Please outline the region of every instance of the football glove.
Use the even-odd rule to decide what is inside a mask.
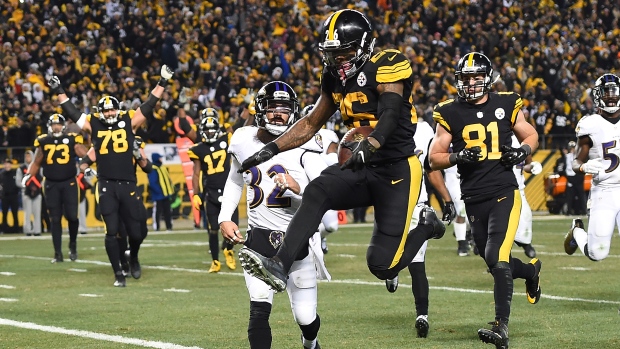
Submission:
[[[134,158],[138,161],[142,160],[143,158],[141,151],[140,152],[141,148],[142,141],[138,139],[135,139],[133,143],[133,154]]]
[[[27,183],[31,177],[31,175],[29,174],[25,174],[22,179],[21,181],[21,185],[24,189],[25,188],[27,187]]]
[[[454,202],[450,201],[449,202],[445,202],[445,206],[444,207],[442,221],[447,222],[450,224],[456,218],[457,214]]]
[[[601,171],[605,170],[605,167],[599,159],[592,159],[587,162],[581,165],[580,168],[581,172],[586,173],[593,174],[597,174]]]
[[[502,145],[500,149],[501,149],[502,154],[500,162],[503,165],[508,167],[516,165],[524,161],[530,153],[529,151],[528,153],[529,145],[527,150],[525,147],[514,148],[506,145]]]
[[[240,170],[238,170],[238,173],[242,173],[250,168],[258,165],[270,159],[279,153],[279,149],[277,145],[273,142],[269,142],[260,150],[246,159],[242,164]]]
[[[168,66],[164,64],[161,69],[160,73],[161,77],[158,83],[158,85],[162,86],[164,87],[168,85],[168,80],[172,79],[173,73],[173,72]]]
[[[538,162],[533,161],[533,162],[530,163],[531,168],[530,169],[531,174],[536,175],[540,174],[542,171],[542,165]]]
[[[455,161],[456,159],[456,164],[468,164],[477,162],[482,156],[481,151],[481,147],[476,146],[469,148],[465,148],[460,151],[456,154]]]
[[[193,207],[197,210],[200,210],[202,206],[202,200],[199,194],[194,194],[192,200]]]
[[[83,177],[86,183],[88,183],[89,186],[94,186],[95,179],[97,176],[97,172],[94,170],[90,168],[88,168],[84,170],[84,175]]]
[[[59,77],[54,75],[49,79],[48,84],[50,88],[52,93],[57,94],[64,94],[65,92],[62,87]]]
[[[352,151],[352,156],[340,167],[342,171],[343,170],[348,168],[354,171],[360,170],[368,163],[370,159],[375,153],[377,149],[366,139],[363,140],[358,142],[344,142],[342,145]]]

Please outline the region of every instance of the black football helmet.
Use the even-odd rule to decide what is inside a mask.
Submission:
[[[493,83],[493,71],[491,62],[484,54],[477,52],[472,52],[465,55],[459,60],[455,73],[456,85],[458,96],[464,98],[468,101],[476,100],[481,98],[489,92]],[[472,86],[470,86],[470,77],[473,75],[484,75],[483,80],[477,82]],[[475,91],[473,93],[468,90],[473,87]]]
[[[353,76],[366,62],[372,54],[375,43],[370,22],[365,15],[357,11],[348,9],[344,9],[336,12],[329,16],[323,24],[319,32],[320,37],[318,46],[322,56],[323,64],[327,67],[330,72],[344,81]]]
[[[603,75],[596,80],[594,88],[592,90],[593,101],[595,106],[605,112],[611,114],[613,114],[620,109],[620,79],[617,75],[608,73]]]
[[[54,137],[60,137],[63,133],[66,127],[66,120],[63,115],[56,113],[49,117],[47,124],[48,129],[48,133]],[[62,128],[60,132],[53,132],[52,124],[53,126],[54,124],[58,124],[62,125]]]
[[[296,93],[291,86],[284,82],[280,81],[274,81],[266,84],[258,91],[255,97],[255,120],[258,127],[266,130],[273,135],[279,135],[283,133],[298,120],[299,108],[299,104]],[[270,123],[267,117],[267,112],[286,113],[289,115],[288,119],[285,124],[279,125],[275,123]]]
[[[120,104],[118,100],[114,97],[110,96],[104,96],[99,100],[97,105],[98,109],[98,113],[99,119],[105,123],[109,124],[113,124],[118,121],[118,117],[120,113]],[[104,113],[111,110],[116,111],[107,117],[106,117]]]
[[[220,124],[217,117],[217,111],[214,115],[209,115],[202,118],[201,119],[199,127],[199,135],[202,142],[209,143],[214,143],[217,139],[221,137],[223,132],[220,127]],[[212,108],[206,108],[203,112],[209,109],[214,111]]]
[[[219,114],[216,109],[212,108],[206,108],[202,110],[200,114],[200,119],[202,120],[209,116],[214,118],[219,119]]]

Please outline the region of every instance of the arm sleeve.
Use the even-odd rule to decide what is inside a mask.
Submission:
[[[233,213],[238,206],[242,193],[244,184],[243,175],[237,172],[241,167],[241,165],[237,159],[233,156],[231,167],[224,189],[222,196],[221,209],[218,218],[218,224],[224,221],[231,221]]]

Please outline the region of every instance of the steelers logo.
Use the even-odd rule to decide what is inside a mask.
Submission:
[[[498,120],[502,120],[505,116],[506,114],[503,108],[499,108],[495,110],[495,115]]]

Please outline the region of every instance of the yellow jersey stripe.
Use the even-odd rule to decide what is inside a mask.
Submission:
[[[334,40],[334,36],[335,26],[337,19],[339,16],[343,11],[344,10],[339,10],[333,14],[330,24],[328,32],[328,36],[327,40]]]
[[[410,65],[409,61],[403,61],[401,62],[400,62],[390,66],[382,66],[377,69],[378,74],[379,73],[383,72],[387,72],[399,69],[407,66]]]
[[[516,102],[512,113],[511,120],[511,124],[513,125],[515,124],[518,113],[521,109],[523,105],[522,99],[520,97]]]
[[[448,131],[450,132],[451,131],[450,127],[446,121],[444,119],[440,113],[435,111],[434,113],[433,111],[433,119],[442,126]]]
[[[407,69],[400,71],[391,73],[387,73],[377,74],[376,79],[377,83],[385,83],[394,82],[402,80],[409,78],[412,74],[412,70],[411,67],[407,67]]]
[[[190,149],[188,149],[187,152],[188,157],[191,159],[195,159],[200,160],[198,156]]]

